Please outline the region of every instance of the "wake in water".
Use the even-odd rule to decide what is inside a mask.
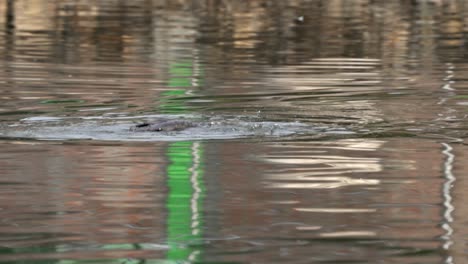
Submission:
[[[18,122],[0,124],[0,137],[7,138],[28,138],[42,140],[75,140],[79,139],[86,140],[122,141],[168,141],[245,138],[254,137],[276,137],[296,135],[310,135],[317,134],[326,130],[326,128],[297,122],[280,122],[266,121],[253,117],[231,117],[223,116],[211,117],[180,115],[148,115],[144,116],[122,117],[80,117],[76,118],[48,117],[36,117],[23,119]],[[180,124],[191,124],[185,126]]]

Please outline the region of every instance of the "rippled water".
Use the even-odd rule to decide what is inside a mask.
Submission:
[[[467,0],[376,1],[364,0],[300,1],[119,1],[115,0],[87,1],[5,0],[0,7],[0,263],[424,263],[464,263],[466,258],[465,193],[464,176],[468,170],[466,139],[468,132]],[[136,132],[129,129],[139,122],[157,119],[189,120],[198,124],[185,130],[166,132]]]

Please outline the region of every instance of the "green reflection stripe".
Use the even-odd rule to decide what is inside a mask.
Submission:
[[[168,211],[167,222],[167,240],[170,247],[167,253],[167,260],[176,263],[188,261],[192,262],[200,259],[201,251],[196,248],[196,244],[201,242],[203,222],[202,213],[203,199],[205,194],[205,190],[203,180],[203,168],[201,158],[203,155],[203,149],[200,143],[186,141],[188,142],[177,142],[168,144],[167,156],[169,160],[169,164],[167,168],[167,177],[168,195],[166,205]],[[177,113],[188,112],[184,100],[170,100],[171,97],[183,96],[186,92],[185,88],[192,87],[193,69],[193,61],[181,63],[173,63],[170,68],[170,74],[169,87],[180,88],[164,92],[163,95],[167,98],[160,102],[160,108],[162,112]]]
[[[177,88],[181,88],[183,89],[175,89],[163,92],[162,94],[163,96],[160,100],[160,108],[161,112],[168,113],[182,113],[187,111],[186,107],[183,100],[171,100],[171,98],[184,95],[187,91],[184,88],[188,88],[192,86],[192,80],[191,82],[193,72],[192,68],[193,62],[185,62],[183,63],[173,63],[169,70],[170,78],[168,84],[169,87]]]
[[[170,164],[167,169],[168,175],[168,185],[169,191],[166,205],[168,210],[167,225],[167,236],[170,247],[166,257],[171,260],[188,260],[192,261],[197,260],[200,252],[190,247],[196,244],[201,240],[203,221],[201,214],[203,199],[205,191],[203,181],[203,170],[200,158],[203,154],[202,144],[190,142],[177,142],[170,144],[167,154],[169,159]]]
[[[169,72],[171,77],[170,76],[169,85],[171,87],[190,87],[192,86],[191,82],[193,73],[193,66],[192,62],[186,62],[182,63],[173,63],[170,68]],[[184,92],[186,92],[183,90],[178,90]]]

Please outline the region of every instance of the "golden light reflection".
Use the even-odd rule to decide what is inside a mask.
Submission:
[[[254,0],[250,2],[245,2],[249,4],[247,4],[242,7],[237,5],[237,8],[243,9],[239,12],[235,12],[232,17],[233,39],[234,45],[238,48],[255,48],[256,45],[261,42],[258,38],[259,33],[263,31],[268,28],[267,21],[268,23],[268,14],[266,14],[266,9],[260,7]]]
[[[36,30],[48,30],[53,27],[53,22],[52,18],[54,17],[54,10],[52,9],[41,1],[18,1],[15,8],[16,12],[16,27],[21,29],[25,31],[27,30],[31,31]],[[24,35],[33,37],[31,35]]]
[[[233,42],[236,47],[243,48],[254,48],[257,43],[259,43],[259,40],[256,40],[255,37],[257,33],[262,26],[261,22],[259,22],[258,18],[252,14],[238,14],[233,17],[234,19],[234,40]]]
[[[306,183],[302,182],[294,183],[267,183],[267,188],[278,188],[299,189],[331,189],[349,186],[358,185],[376,185],[380,184],[380,180],[370,179],[352,179],[347,177],[343,177],[340,181],[335,182],[323,183]]]
[[[353,169],[354,172],[359,171],[372,172],[376,172],[381,171],[381,167],[379,163],[378,165],[379,159],[377,158],[357,158],[342,156],[324,156],[316,155],[306,159],[307,158],[300,157],[297,158],[293,156],[279,157],[275,158],[275,157],[267,159],[266,160],[272,163],[289,164],[324,164],[332,167],[335,169]]]
[[[324,213],[372,213],[377,211],[376,209],[358,208],[293,208],[297,211],[304,212]]]
[[[358,151],[374,151],[385,143],[385,141],[377,140],[373,140],[351,139],[344,139],[334,143],[338,145],[339,146],[325,146],[326,148],[331,149],[353,150]]]
[[[357,139],[346,139],[332,142],[316,142],[304,145],[296,146],[276,146],[276,151],[264,157],[264,161],[270,164],[279,164],[284,167],[286,165],[294,165],[294,167],[287,170],[282,170],[278,171],[272,170],[264,176],[266,187],[271,188],[312,189],[330,189],[343,187],[360,185],[365,186],[373,186],[378,185],[382,182],[378,179],[368,177],[352,177],[357,174],[380,173],[383,169],[380,158],[369,156],[369,152],[375,151],[383,145],[384,141],[377,140]]]
[[[377,236],[376,232],[368,231],[344,231],[342,232],[337,232],[323,233],[319,235],[320,237],[329,238],[352,237],[360,237],[364,236],[369,237]]]
[[[321,226],[300,226],[296,227],[297,230],[306,231],[313,231],[318,230],[322,228]]]

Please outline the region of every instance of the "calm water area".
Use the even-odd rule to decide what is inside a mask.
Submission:
[[[468,144],[468,0],[314,0],[260,1],[212,0],[208,1],[120,0],[0,0],[0,263],[72,264],[77,263],[166,264],[193,263],[467,263],[468,214]],[[181,131],[139,132],[129,129],[137,123],[161,119],[192,121],[197,125]]]

